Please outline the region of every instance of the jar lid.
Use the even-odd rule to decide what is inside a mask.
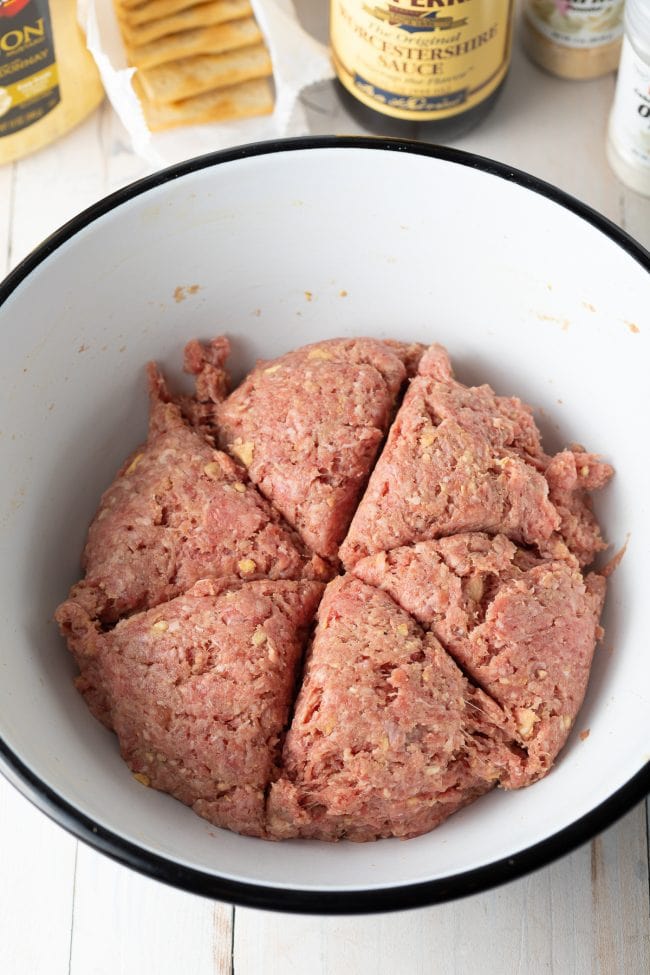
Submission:
[[[638,37],[650,46],[650,3],[646,0],[627,0],[625,7],[625,25],[628,32]]]

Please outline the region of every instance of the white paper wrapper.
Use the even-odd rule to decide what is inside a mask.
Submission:
[[[78,18],[86,37],[87,45],[97,64],[108,98],[131,138],[134,151],[155,168],[211,151],[250,142],[300,134],[306,132],[306,119],[298,98],[304,88],[334,76],[327,49],[304,30],[299,23],[291,0],[251,0],[255,15],[270,50],[276,91],[275,109],[272,115],[227,123],[185,127],[161,133],[151,133],[131,84],[134,69],[128,66],[116,17],[111,0],[78,0]]]

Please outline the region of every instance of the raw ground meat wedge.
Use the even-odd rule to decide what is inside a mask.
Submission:
[[[423,356],[427,349],[427,345],[420,343],[407,343],[390,339],[382,339],[381,344],[393,351],[402,361],[406,369],[407,378],[412,378],[417,375],[419,364]]]
[[[595,519],[589,519],[584,487],[590,486],[590,478],[572,485],[559,473],[558,464],[544,453],[530,408],[514,397],[496,396],[489,386],[467,387],[454,380],[448,357],[443,347],[434,344],[421,358],[417,377],[411,383],[339,553],[348,570],[362,557],[403,545],[469,531],[501,532],[518,542],[545,550],[574,545],[583,554],[603,547]],[[594,487],[604,482],[605,465],[601,465],[600,475],[591,479]],[[545,471],[550,467],[553,492],[550,496]],[[584,531],[573,528],[572,518]],[[559,511],[553,502],[554,497],[562,507]]]
[[[455,811],[492,788],[507,767],[521,762],[499,730],[491,725],[491,713],[499,709],[469,684],[432,634],[428,634],[386,594],[347,575],[330,583],[319,608],[318,623],[282,757],[282,775],[271,787],[267,807],[267,832],[276,838],[305,837],[333,841],[341,839],[364,841],[390,836],[409,837],[430,831]]]
[[[105,686],[97,646],[100,630],[97,620],[91,617],[84,607],[71,598],[58,605],[54,617],[61,634],[65,639],[79,669],[80,673],[74,680],[75,687],[83,697],[88,708],[93,715],[110,730],[113,730],[111,706],[109,695]]]
[[[166,601],[189,589],[198,579],[237,576],[244,578],[328,578],[332,573],[322,560],[306,551],[302,542],[249,481],[243,468],[222,452],[214,449],[182,419],[180,407],[172,401],[159,372],[150,366],[150,422],[147,442],[129,457],[104,495],[89,530],[82,561],[85,577],[71,589],[70,597],[105,625],[128,614]]]
[[[230,343],[226,336],[218,336],[206,344],[192,339],[186,346],[184,352],[184,371],[195,377],[195,391],[193,396],[184,395],[175,397],[185,417],[210,443],[214,443],[214,406],[226,399],[231,387],[231,377],[224,366],[230,353]]]
[[[544,560],[520,549],[503,535],[492,538],[481,532],[419,543],[372,556],[357,563],[352,572],[366,583],[381,588],[433,634],[473,680],[504,709],[505,729],[526,753],[525,773],[519,784],[535,780],[547,772],[567,738],[584,697],[596,642],[602,634],[598,623],[605,593],[605,578],[592,572],[584,578],[575,560]]]
[[[104,721],[116,731],[123,758],[142,783],[171,794],[212,823],[247,835],[264,836],[265,793],[276,774],[281,736],[288,720],[296,675],[306,635],[324,586],[320,583],[287,581],[221,582],[205,580],[172,601],[119,622],[112,630],[103,634],[80,605],[70,600],[58,609],[59,624],[77,659],[90,661],[102,685],[104,697],[102,704]],[[78,686],[97,714],[97,696],[82,679]]]
[[[613,475],[613,468],[596,455],[588,453],[581,446],[575,445],[549,458],[545,471],[545,476],[549,485],[549,496],[560,517],[559,537],[583,567],[590,565],[596,555],[607,547],[601,536],[600,528],[592,510],[590,492],[604,487]],[[552,541],[543,554],[554,554],[558,550]]]
[[[245,466],[252,481],[301,535],[306,545],[323,558],[334,560],[395,410],[397,398],[406,379],[407,367],[413,369],[421,351],[419,347],[362,338],[329,340],[299,349],[272,361],[260,362],[224,402],[217,405],[214,413],[219,445]]]

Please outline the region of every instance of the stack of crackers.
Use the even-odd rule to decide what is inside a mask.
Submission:
[[[270,113],[273,109],[272,67],[270,56],[248,0],[114,0],[117,15],[129,63],[136,68],[133,83],[150,130],[157,131],[177,126],[229,120]]]

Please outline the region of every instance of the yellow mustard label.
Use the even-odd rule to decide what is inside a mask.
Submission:
[[[40,71],[4,88],[0,97],[0,114],[4,114],[2,106],[18,106],[24,103],[40,97],[59,85],[57,64],[53,64]]]
[[[54,50],[49,4],[43,0],[0,0],[0,138],[11,136],[37,122],[55,108],[60,103],[60,95],[58,71]]]
[[[414,121],[429,121],[457,115],[481,103],[497,88],[507,72],[510,57],[514,0],[332,0],[330,21],[331,41],[335,69],[342,84],[362,103],[389,116]]]

